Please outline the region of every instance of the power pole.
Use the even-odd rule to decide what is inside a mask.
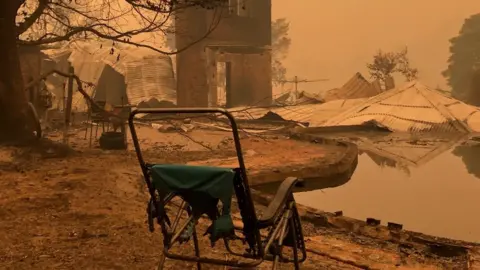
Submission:
[[[294,77],[295,91],[295,99],[298,99],[299,96],[298,91],[298,76],[296,76]]]
[[[283,83],[294,83],[294,87],[295,99],[297,99],[299,98],[298,85],[300,83],[307,83],[320,82],[329,81],[329,79],[325,79],[307,80],[306,79],[300,80],[299,81],[298,76],[294,76],[293,80],[285,80],[280,82]]]

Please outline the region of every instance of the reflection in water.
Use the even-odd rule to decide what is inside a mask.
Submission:
[[[326,189],[330,188],[334,188],[346,184],[351,178],[347,175],[340,175],[336,176],[328,177],[314,178],[304,179],[304,184],[294,187],[293,192],[297,193],[298,192],[306,192]],[[259,191],[273,195],[277,192],[279,187],[282,182],[280,181],[278,182],[271,182],[263,184],[257,185],[256,184],[254,188]],[[357,166],[357,164],[354,165]]]
[[[458,146],[454,149],[453,154],[461,158],[466,167],[467,171],[471,174],[478,178],[480,178],[480,168],[479,164],[480,158],[480,145],[478,144],[476,145],[466,145]]]
[[[370,157],[370,159],[374,162],[380,167],[387,167],[396,168],[401,171],[405,173],[408,176],[410,176],[410,171],[407,165],[405,165],[393,159],[387,158],[370,151],[366,150],[364,150],[359,153],[361,154],[365,154]]]
[[[299,203],[327,211],[335,211],[342,210],[345,215],[360,219],[371,217],[381,219],[383,223],[391,221],[404,224],[405,229],[421,232],[438,236],[471,241],[480,242],[480,217],[473,214],[480,203],[480,183],[475,177],[480,175],[480,167],[475,165],[480,158],[480,146],[457,146],[459,142],[454,140],[418,141],[411,142],[407,140],[397,141],[386,140],[373,142],[363,140],[358,143],[363,152],[359,157],[359,164],[351,180],[343,185],[335,188],[298,193],[294,194]]]
[[[397,163],[399,163],[395,160],[383,157],[382,156],[370,151],[366,150],[360,150],[359,153],[360,155],[365,154],[369,156],[371,160],[375,162],[378,166],[383,167],[390,167],[394,168],[397,167]]]

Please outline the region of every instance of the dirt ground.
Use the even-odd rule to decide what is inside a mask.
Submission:
[[[160,258],[162,246],[160,232],[149,233],[146,223],[145,205],[148,198],[135,154],[131,151],[105,151],[90,148],[82,130],[77,130],[70,138],[69,143],[73,149],[58,145],[53,146],[47,142],[32,148],[0,147],[0,244],[0,269],[154,269]],[[346,232],[339,229],[321,227],[305,222],[304,227],[309,251],[308,258],[301,269],[466,269],[467,255],[445,258],[419,251],[414,248],[406,252],[396,243]],[[214,131],[191,131],[188,136],[200,138],[201,144],[183,136],[176,140],[172,139],[175,134],[166,134],[144,127],[142,132],[146,158],[152,162],[177,163],[197,163],[201,161],[211,163],[215,160],[230,160],[234,153],[230,150],[231,140],[225,139],[227,133]],[[309,156],[313,156],[317,159],[327,158],[328,152],[307,143],[290,140],[282,136],[261,137],[243,134],[242,138],[248,166],[273,163],[277,159],[299,163]],[[210,248],[207,237],[202,237],[201,242],[205,248],[202,253],[224,256],[223,249],[215,251]],[[167,261],[167,269],[191,268],[191,264]],[[51,134],[51,139],[60,139],[59,135]],[[191,248],[191,242],[180,249]],[[259,268],[268,268],[270,264],[266,263]],[[159,140],[153,143],[152,136]]]

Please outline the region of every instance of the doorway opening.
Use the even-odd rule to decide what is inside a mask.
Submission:
[[[222,61],[222,62],[218,61],[216,65],[216,75],[217,83],[216,81],[217,89],[217,100],[216,104],[220,107],[230,107],[231,101],[231,62]]]

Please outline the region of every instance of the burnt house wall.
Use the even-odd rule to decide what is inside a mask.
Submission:
[[[232,65],[231,84],[231,107],[256,105],[257,106],[266,106],[271,105],[272,97],[271,88],[272,90],[270,71],[271,73],[271,62],[269,53],[262,54],[240,54],[232,55],[231,60]]]
[[[44,61],[49,58],[36,46],[19,46],[18,51],[20,64],[24,85],[26,85],[32,81],[36,81],[39,80],[43,72]],[[27,98],[34,106],[38,106],[38,94],[40,89],[41,83],[39,82],[25,91]]]
[[[232,1],[229,7],[221,12],[222,19],[220,23],[216,28],[209,36],[208,40],[212,43],[223,44],[237,44],[257,46],[267,46],[271,45],[271,0],[245,0],[245,5],[241,7],[239,12],[237,9],[235,0]],[[215,15],[215,11],[206,11],[204,13],[208,25],[211,25]],[[216,14],[218,15],[218,10]]]
[[[40,51],[41,50],[34,46],[19,46],[19,57],[21,68],[23,78],[25,83],[31,80],[37,80],[41,76],[42,70],[42,64],[45,58],[47,60],[47,56]]]
[[[230,0],[230,6],[220,11],[197,9],[184,10],[176,15],[175,26],[175,42],[178,50],[187,47],[207,33],[210,27],[215,24],[214,20],[220,15],[222,19],[215,29],[207,38],[183,51],[177,55],[177,106],[198,107],[209,107],[209,82],[217,81],[213,78],[206,78],[213,75],[207,72],[207,60],[206,49],[210,46],[224,46],[224,51],[233,46],[270,48],[271,42],[271,0]],[[271,73],[271,56],[269,50],[254,53],[246,51],[233,52],[229,60],[231,64],[230,88],[231,106],[245,105],[270,105],[272,96]],[[238,10],[237,1],[245,1],[245,5]]]
[[[177,105],[183,107],[189,107],[204,106],[208,101],[207,93],[208,89],[207,80],[205,76],[205,69],[204,64],[205,60],[204,49],[204,40],[177,54],[176,58],[177,82]],[[184,9],[175,16],[175,43],[178,50],[181,50],[202,37],[207,31],[207,22],[205,19],[205,11],[200,9],[192,9]]]

